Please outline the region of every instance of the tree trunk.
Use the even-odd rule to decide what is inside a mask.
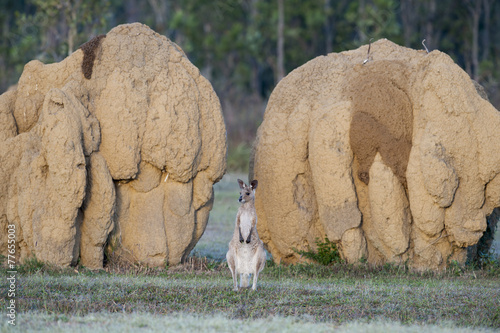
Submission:
[[[68,37],[68,56],[72,54],[74,50],[74,41],[77,33],[76,28],[77,30],[76,23],[76,14],[72,9],[71,16],[72,22],[69,22]]]
[[[325,0],[324,6],[325,18],[325,23],[324,27],[325,31],[325,38],[326,46],[325,44],[326,52],[327,54],[332,52],[333,50],[333,25],[331,21],[332,17],[332,11],[331,0]]]
[[[252,70],[251,84],[251,88],[252,94],[259,95],[262,93],[262,86],[259,75],[260,71],[260,64],[256,57],[258,56],[252,52],[250,61]],[[257,4],[258,0],[252,0],[249,2],[250,8],[249,7],[250,16],[249,29],[246,31],[258,31],[257,24],[257,19],[259,14]],[[258,43],[253,38],[252,39],[252,43]],[[253,45],[251,47],[253,50]]]
[[[285,76],[284,59],[284,0],[278,0],[278,24],[277,53],[277,65],[276,84]]]
[[[415,19],[416,15],[415,14],[417,9],[413,0],[401,0],[400,12],[402,23],[404,42],[406,47],[411,47],[412,41],[415,31]]]
[[[75,39],[76,41],[78,31],[77,30],[78,16],[78,12],[81,4],[81,0],[73,1],[70,0],[65,3],[66,9],[66,15],[65,19],[67,24],[68,30],[67,43],[68,41],[68,56],[74,52],[75,44]]]
[[[155,20],[155,30],[162,34],[166,34],[166,22],[168,21],[169,7],[169,0],[148,0],[149,3],[152,9]]]
[[[479,77],[479,21],[481,13],[481,7],[482,1],[474,0],[467,0],[467,7],[469,11],[472,18],[472,36],[471,59],[471,75],[473,79],[477,81]]]
[[[484,16],[484,25],[482,37],[482,54],[481,58],[483,61],[488,59],[490,49],[491,45],[490,33],[491,25],[491,11],[492,1],[490,0],[483,0]]]
[[[473,14],[473,30],[472,53],[473,76],[473,79],[477,81],[479,77],[479,48],[478,44],[479,40],[479,28],[480,6],[480,1],[476,1],[476,9]]]
[[[438,48],[438,42],[435,37],[434,24],[433,22],[436,20],[436,1],[434,0],[430,0],[428,6],[427,10],[428,12],[428,18],[426,22],[425,29],[426,43],[429,50],[434,50],[432,49]]]
[[[126,23],[130,23],[137,22],[141,21],[140,8],[137,8],[141,5],[135,0],[126,0],[124,4],[125,13],[126,19]]]
[[[206,55],[206,61],[205,65],[203,69],[203,75],[208,81],[212,81],[213,61],[213,52],[214,51],[210,50],[209,45],[205,44],[204,43],[204,47]],[[205,40],[208,40],[208,36],[212,33],[212,29],[211,24],[207,22],[203,25],[203,29],[205,37]]]
[[[359,7],[358,11],[359,19],[357,23],[357,28],[359,37],[361,42],[365,43],[368,38],[367,39],[366,30],[366,17],[365,4],[365,0],[359,0]]]

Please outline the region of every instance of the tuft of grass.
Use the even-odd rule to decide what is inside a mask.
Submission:
[[[342,261],[341,257],[336,244],[331,242],[326,236],[323,243],[319,238],[315,240],[317,251],[313,251],[310,247],[308,251],[293,249],[295,252],[307,258],[317,262],[323,265],[328,265],[332,263],[337,263]]]
[[[47,265],[43,262],[39,260],[33,255],[25,260],[22,264],[18,265],[17,269],[19,273],[24,274],[35,274],[41,272],[48,272],[50,269],[48,265]]]
[[[473,268],[478,268],[485,272],[488,276],[495,277],[496,275],[496,277],[500,276],[500,256],[496,253],[492,251],[490,251],[486,254],[482,254],[480,258],[480,260],[478,266],[473,266]]]
[[[62,274],[69,274],[74,273],[75,268],[67,267],[63,268],[53,264],[46,263],[36,258],[34,254],[26,259],[21,263],[16,266],[16,269],[19,274],[45,274],[55,276]],[[5,265],[3,269],[7,270]]]

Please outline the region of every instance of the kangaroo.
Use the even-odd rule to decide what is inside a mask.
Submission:
[[[237,278],[237,274],[240,274],[240,287],[245,288],[249,287],[249,280],[250,274],[253,274],[253,281],[252,290],[256,290],[258,277],[259,273],[263,270],[266,260],[266,255],[263,244],[258,235],[257,230],[257,217],[255,207],[255,190],[258,184],[258,180],[253,180],[248,187],[242,180],[238,179],[240,190],[240,196],[238,200],[241,204],[237,212],[235,229],[231,240],[229,244],[229,250],[226,255],[229,268],[232,274],[234,285],[234,291],[238,291]]]

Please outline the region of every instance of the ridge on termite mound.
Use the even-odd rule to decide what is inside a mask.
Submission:
[[[259,234],[276,262],[295,262],[303,260],[293,249],[304,250],[315,247],[315,240],[327,238],[337,244],[344,259],[354,264],[363,258],[374,264],[407,262],[416,269],[442,269],[451,261],[465,262],[468,247],[477,243],[486,229],[486,218],[500,203],[500,131],[500,114],[476,88],[477,84],[445,54],[436,50],[429,53],[399,46],[387,40],[379,40],[371,45],[370,60],[366,62],[368,44],[354,50],[317,57],[292,72],[280,82],[272,93],[253,148],[250,177],[259,179],[261,187],[256,199]]]

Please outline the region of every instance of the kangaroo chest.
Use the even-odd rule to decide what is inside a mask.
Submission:
[[[245,211],[241,213],[240,218],[240,225],[243,226],[247,227],[251,227],[252,222],[253,218],[253,214],[252,214],[249,212]]]
[[[252,226],[253,215],[250,213],[245,211],[241,213],[240,218],[240,230],[242,235],[244,239],[246,239],[250,233]]]

